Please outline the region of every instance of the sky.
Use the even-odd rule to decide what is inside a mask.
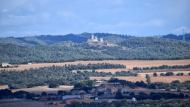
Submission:
[[[59,35],[57,34],[79,33],[88,32],[93,33],[97,32],[108,33],[124,34],[145,36],[160,35],[172,33],[176,34],[180,34],[184,32],[186,33],[190,32],[190,0],[0,0],[0,37],[13,36],[26,36],[46,34]]]

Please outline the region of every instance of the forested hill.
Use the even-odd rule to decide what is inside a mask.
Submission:
[[[100,45],[86,43],[92,34],[90,33],[81,33],[83,34],[78,34],[56,35],[45,35],[29,37],[17,37],[19,38],[14,37],[0,38],[0,62],[18,63],[39,62],[55,62],[73,60],[91,60],[114,59],[183,59],[190,58],[190,42],[179,39],[174,39],[170,36],[166,37],[165,36],[159,37],[137,37],[125,35],[121,35],[104,33],[95,33],[94,35],[99,38],[103,38],[108,43],[114,44],[114,46]]]
[[[187,33],[183,35],[178,35],[170,34],[162,36],[162,38],[165,38],[177,40],[181,40],[190,41],[190,33]]]
[[[69,42],[79,43],[83,43],[85,42],[91,37],[92,33],[81,33],[83,34],[75,34],[59,35],[43,35],[28,37],[14,37],[0,38],[0,43],[10,43],[20,45],[26,46],[27,44],[27,46],[40,45],[49,45],[61,43],[71,41]],[[93,34],[99,38],[103,38],[107,40],[112,42],[116,42],[117,40],[121,41],[121,39],[124,39],[128,37],[127,35],[110,34],[108,33],[93,33]]]

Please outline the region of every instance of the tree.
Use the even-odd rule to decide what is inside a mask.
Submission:
[[[143,81],[139,81],[141,82],[137,81],[135,84],[136,86],[143,87],[147,87],[147,84]]]
[[[153,73],[153,76],[156,77],[158,76],[157,73]]]
[[[146,81],[149,85],[151,83],[151,79],[150,75],[146,74]]]
[[[66,92],[61,90],[60,89],[57,93],[57,95],[62,95],[60,96],[65,95]]]
[[[42,96],[47,96],[47,93],[46,92],[42,92],[41,95]]]
[[[115,98],[118,99],[123,99],[124,98],[120,90],[119,89],[116,93]]]
[[[166,72],[165,76],[173,76],[175,74],[172,72]]]
[[[176,76],[183,76],[185,74],[183,73],[177,73]]]
[[[160,73],[160,76],[165,76],[165,74],[164,73]]]
[[[78,89],[83,90],[87,92],[92,89],[93,86],[94,88],[94,82],[91,80],[84,80],[86,81],[81,81],[77,83],[74,84],[74,89]]]
[[[49,86],[49,88],[57,88],[59,85],[56,83],[51,83],[47,86]]]
[[[2,90],[0,90],[0,99],[4,98],[8,98],[12,97],[13,92],[12,94],[11,90],[5,89]]]

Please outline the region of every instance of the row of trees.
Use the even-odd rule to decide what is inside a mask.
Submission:
[[[90,63],[85,65],[83,64],[71,65],[67,65],[63,66],[66,68],[64,69],[73,70],[80,70],[91,69],[95,70],[96,69],[109,69],[122,68],[126,68],[126,66],[121,64],[116,64],[104,63],[90,64]]]
[[[184,75],[183,71],[181,74],[180,72],[175,74],[172,72],[167,72],[165,73],[160,73],[160,76],[176,76],[174,75],[179,76],[183,76]],[[154,78],[155,77],[159,75],[155,72],[156,73],[153,73]],[[187,74],[190,75],[190,73]]]
[[[56,96],[55,100],[58,99],[56,100],[61,100],[63,95],[66,95],[71,94],[69,92],[60,90],[61,91],[57,91],[57,93],[49,93],[45,92],[37,93],[33,93],[25,91],[20,91],[12,92],[11,90],[7,89],[3,89],[1,90],[0,91],[0,100],[3,99],[16,98],[23,99],[38,100],[39,100],[40,97],[45,97],[43,96],[48,97],[49,97],[47,100],[49,99],[50,101],[51,96]]]
[[[153,67],[142,67],[144,68],[138,67],[134,67],[133,70],[153,70],[166,69],[183,69],[190,68],[190,64],[186,65],[176,65],[172,66],[164,65],[156,67],[157,66]]]

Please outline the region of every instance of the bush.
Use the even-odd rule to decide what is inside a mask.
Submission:
[[[157,73],[153,73],[153,76],[156,77],[158,76]]]
[[[57,88],[59,85],[55,83],[52,83],[47,86],[50,88]]]
[[[183,73],[177,73],[176,76],[183,76],[185,74]]]
[[[172,72],[168,72],[164,75],[167,76],[173,76],[175,74]]]

